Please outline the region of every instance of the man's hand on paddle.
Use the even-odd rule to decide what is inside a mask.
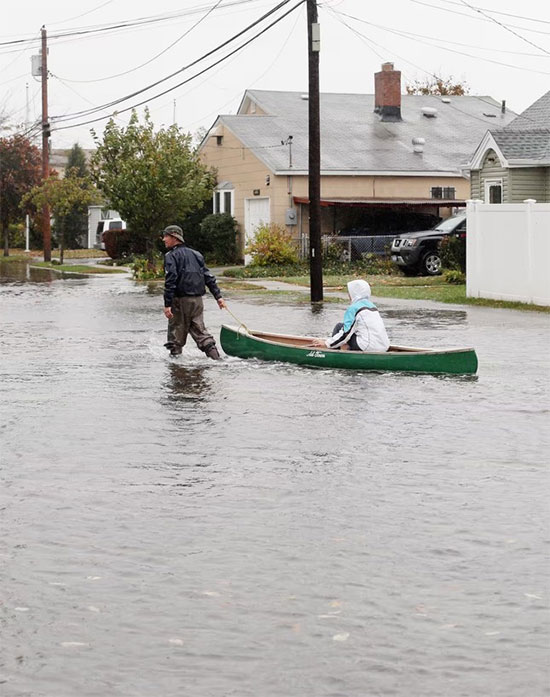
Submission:
[[[217,301],[218,305],[220,309],[224,309],[226,306],[225,302],[223,298],[219,298]]]

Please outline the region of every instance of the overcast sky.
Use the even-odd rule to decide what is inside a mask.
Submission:
[[[67,116],[123,98],[183,68],[221,44],[279,3],[275,0],[161,0],[146,5],[130,0],[51,0],[47,1],[9,2],[9,11],[4,11],[0,41],[0,109],[19,124],[41,118],[40,80],[31,76],[31,56],[38,53],[39,43],[6,43],[21,39],[38,39],[43,23],[49,34],[49,109],[51,117]],[[373,75],[384,61],[392,61],[403,74],[403,84],[438,74],[468,83],[471,94],[490,95],[519,113],[550,88],[550,2],[544,0],[353,0],[326,0],[318,2],[321,28],[321,92],[373,93]],[[146,100],[156,127],[173,123],[194,134],[202,127],[208,128],[219,114],[234,114],[246,88],[307,91],[306,7],[302,5],[245,48],[202,75],[156,99],[152,97],[195,75],[253,35],[251,31],[222,51],[118,106],[120,110]],[[112,108],[94,114],[56,123],[70,128],[52,131],[52,147],[67,148],[78,142],[84,147],[93,147],[90,127],[102,134],[106,119],[86,126],[77,124],[112,113]],[[102,30],[110,26],[143,20],[153,20],[139,26]],[[255,31],[296,5],[298,0],[292,0]],[[54,38],[56,34],[101,28],[101,31]],[[127,123],[128,111],[117,116],[120,124]]]

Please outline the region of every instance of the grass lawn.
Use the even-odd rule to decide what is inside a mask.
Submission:
[[[124,269],[109,267],[103,267],[99,268],[81,264],[70,265],[66,264],[61,265],[57,264],[53,264],[50,262],[32,262],[30,266],[45,268],[60,272],[64,272],[84,274],[100,274],[127,273]]]
[[[64,250],[64,258],[69,259],[109,258],[105,251],[96,249],[82,249],[70,250]],[[21,249],[14,248],[9,250],[9,257],[1,257],[1,259],[5,261],[14,260],[18,261],[27,259],[43,257],[43,251],[38,249],[27,252]],[[52,258],[59,258],[59,249],[52,249],[51,252]]]
[[[462,304],[550,313],[550,307],[515,302],[473,298],[466,298],[466,284],[448,284],[442,276],[428,277],[407,277],[400,274],[390,275],[377,275],[371,274],[367,276],[374,297],[390,297],[406,299],[432,300],[439,302],[454,304]],[[329,291],[340,290],[345,292],[347,282],[360,275],[350,270],[350,275],[332,275],[325,272],[323,276],[323,285],[325,290]],[[298,275],[296,276],[275,276],[258,278],[259,281],[268,280],[284,282],[309,288],[310,280],[309,275]]]

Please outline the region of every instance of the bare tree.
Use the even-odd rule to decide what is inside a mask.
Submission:
[[[406,85],[407,94],[416,95],[437,95],[462,96],[469,93],[470,89],[469,85],[464,80],[460,81],[455,81],[452,75],[446,78],[435,76],[421,80],[416,80]]]

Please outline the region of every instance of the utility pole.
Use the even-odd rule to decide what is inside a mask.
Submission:
[[[320,29],[318,22],[317,4],[316,0],[307,0],[309,96],[308,100],[309,114],[309,230],[310,252],[310,292],[311,302],[321,302],[323,298],[322,256],[320,220],[321,216],[320,195],[320,121],[319,76]]]
[[[49,148],[50,126],[48,119],[48,102],[47,81],[48,77],[47,58],[47,34],[45,26],[41,27],[41,74],[42,96],[42,178],[44,182],[49,176]],[[51,262],[51,240],[50,217],[49,207],[45,205],[42,210],[42,221],[43,239],[44,261]]]

